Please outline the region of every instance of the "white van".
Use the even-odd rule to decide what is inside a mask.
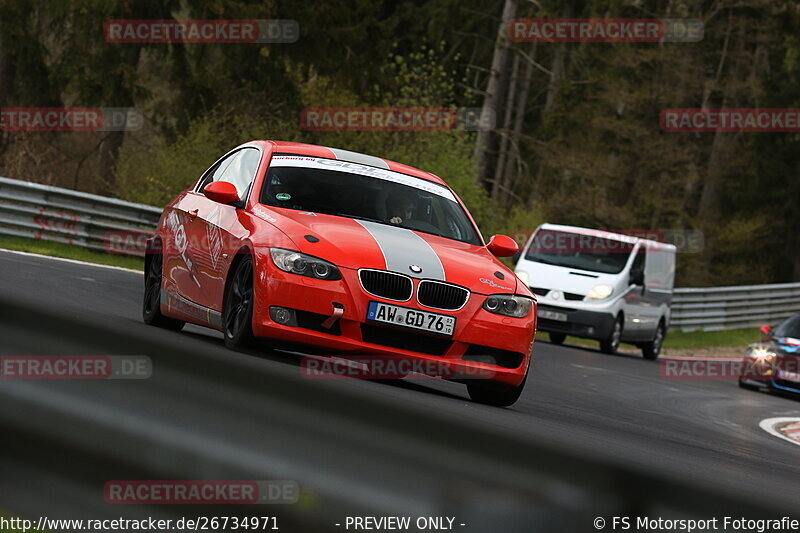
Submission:
[[[562,344],[567,335],[600,340],[601,349],[607,353],[615,353],[622,341],[641,347],[645,359],[654,359],[658,357],[669,325],[674,282],[676,246],[652,240],[578,227],[542,224],[533,234],[522,251],[515,268],[516,274],[538,296],[538,331],[548,331],[552,343]]]

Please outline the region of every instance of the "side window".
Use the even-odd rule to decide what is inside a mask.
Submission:
[[[214,181],[225,181],[233,184],[236,188],[241,198],[245,198],[249,188],[255,176],[260,160],[260,151],[254,148],[245,148],[230,155],[221,161],[213,168],[208,170],[202,181],[196,191],[201,192],[206,185]]]
[[[637,285],[642,285],[641,281],[644,279],[645,269],[645,263],[646,251],[643,245],[638,251],[631,268],[631,280]],[[636,281],[638,277],[638,281]]]
[[[645,265],[645,250],[642,246],[638,251],[633,263],[631,270],[635,272],[638,271],[644,271]]]

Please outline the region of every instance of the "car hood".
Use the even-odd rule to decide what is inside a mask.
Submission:
[[[585,295],[594,287],[599,284],[608,284],[614,287],[619,283],[619,275],[599,273],[531,261],[523,260],[518,263],[516,270],[527,272],[529,279],[528,283],[532,287],[557,290]]]
[[[512,293],[517,290],[517,277],[483,247],[380,223],[337,216],[279,208],[258,206],[261,211],[274,218],[274,224],[289,237],[299,251],[331,262],[339,266],[354,269],[364,268],[385,269],[422,279],[435,279],[460,285],[480,294]],[[412,267],[420,267],[422,272],[413,272]],[[527,296],[527,288],[522,289]]]
[[[800,353],[800,340],[798,339],[787,337],[782,337],[780,338],[775,338],[773,341],[776,346],[782,350],[790,354],[796,354]]]

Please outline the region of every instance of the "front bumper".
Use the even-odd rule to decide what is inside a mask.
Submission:
[[[267,257],[262,257],[256,286],[253,328],[256,336],[300,346],[307,350],[338,356],[356,356],[361,355],[396,358],[428,363],[434,368],[447,370],[441,376],[457,381],[476,378],[517,385],[522,382],[529,366],[536,324],[535,312],[522,319],[502,317],[483,310],[482,305],[485,296],[473,293],[462,309],[450,312],[425,308],[415,301],[395,302],[368,295],[361,287],[356,270],[341,268],[342,280],[325,281],[286,273],[276,268]],[[456,327],[452,337],[448,338],[366,322],[367,310],[370,301],[381,301],[409,308],[456,316]],[[289,325],[278,323],[275,319],[276,306],[292,310],[297,318]],[[335,307],[342,308],[341,316],[331,328],[322,327],[323,320],[332,315]]]
[[[538,321],[538,331],[561,333],[573,336],[600,340],[609,337],[616,317],[611,313],[540,304],[537,308],[544,313],[548,311],[566,315],[567,320],[563,321],[540,317]]]
[[[785,356],[776,358],[773,362],[766,363],[754,357],[744,357],[743,371],[740,379],[741,383],[757,386],[765,387],[775,391],[786,392],[796,394],[800,394],[800,381],[796,381],[783,378],[780,374],[780,370],[785,370],[796,374],[800,373],[800,359],[796,357],[788,357]]]

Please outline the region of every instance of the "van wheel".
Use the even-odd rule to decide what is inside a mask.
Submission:
[[[618,351],[622,334],[623,326],[622,316],[618,316],[615,321],[611,331],[606,339],[600,340],[600,347],[602,352],[609,354],[614,354]]]
[[[562,333],[549,332],[549,337],[550,343],[558,345],[562,345],[564,342],[566,338],[566,334]]]
[[[470,398],[474,401],[480,403],[498,407],[506,407],[514,404],[519,398],[525,386],[528,374],[518,386],[512,386],[478,380],[473,380],[467,384],[467,388]]]
[[[666,333],[664,322],[660,321],[653,340],[647,343],[641,345],[641,347],[644,359],[651,360],[656,360],[660,354]]]

